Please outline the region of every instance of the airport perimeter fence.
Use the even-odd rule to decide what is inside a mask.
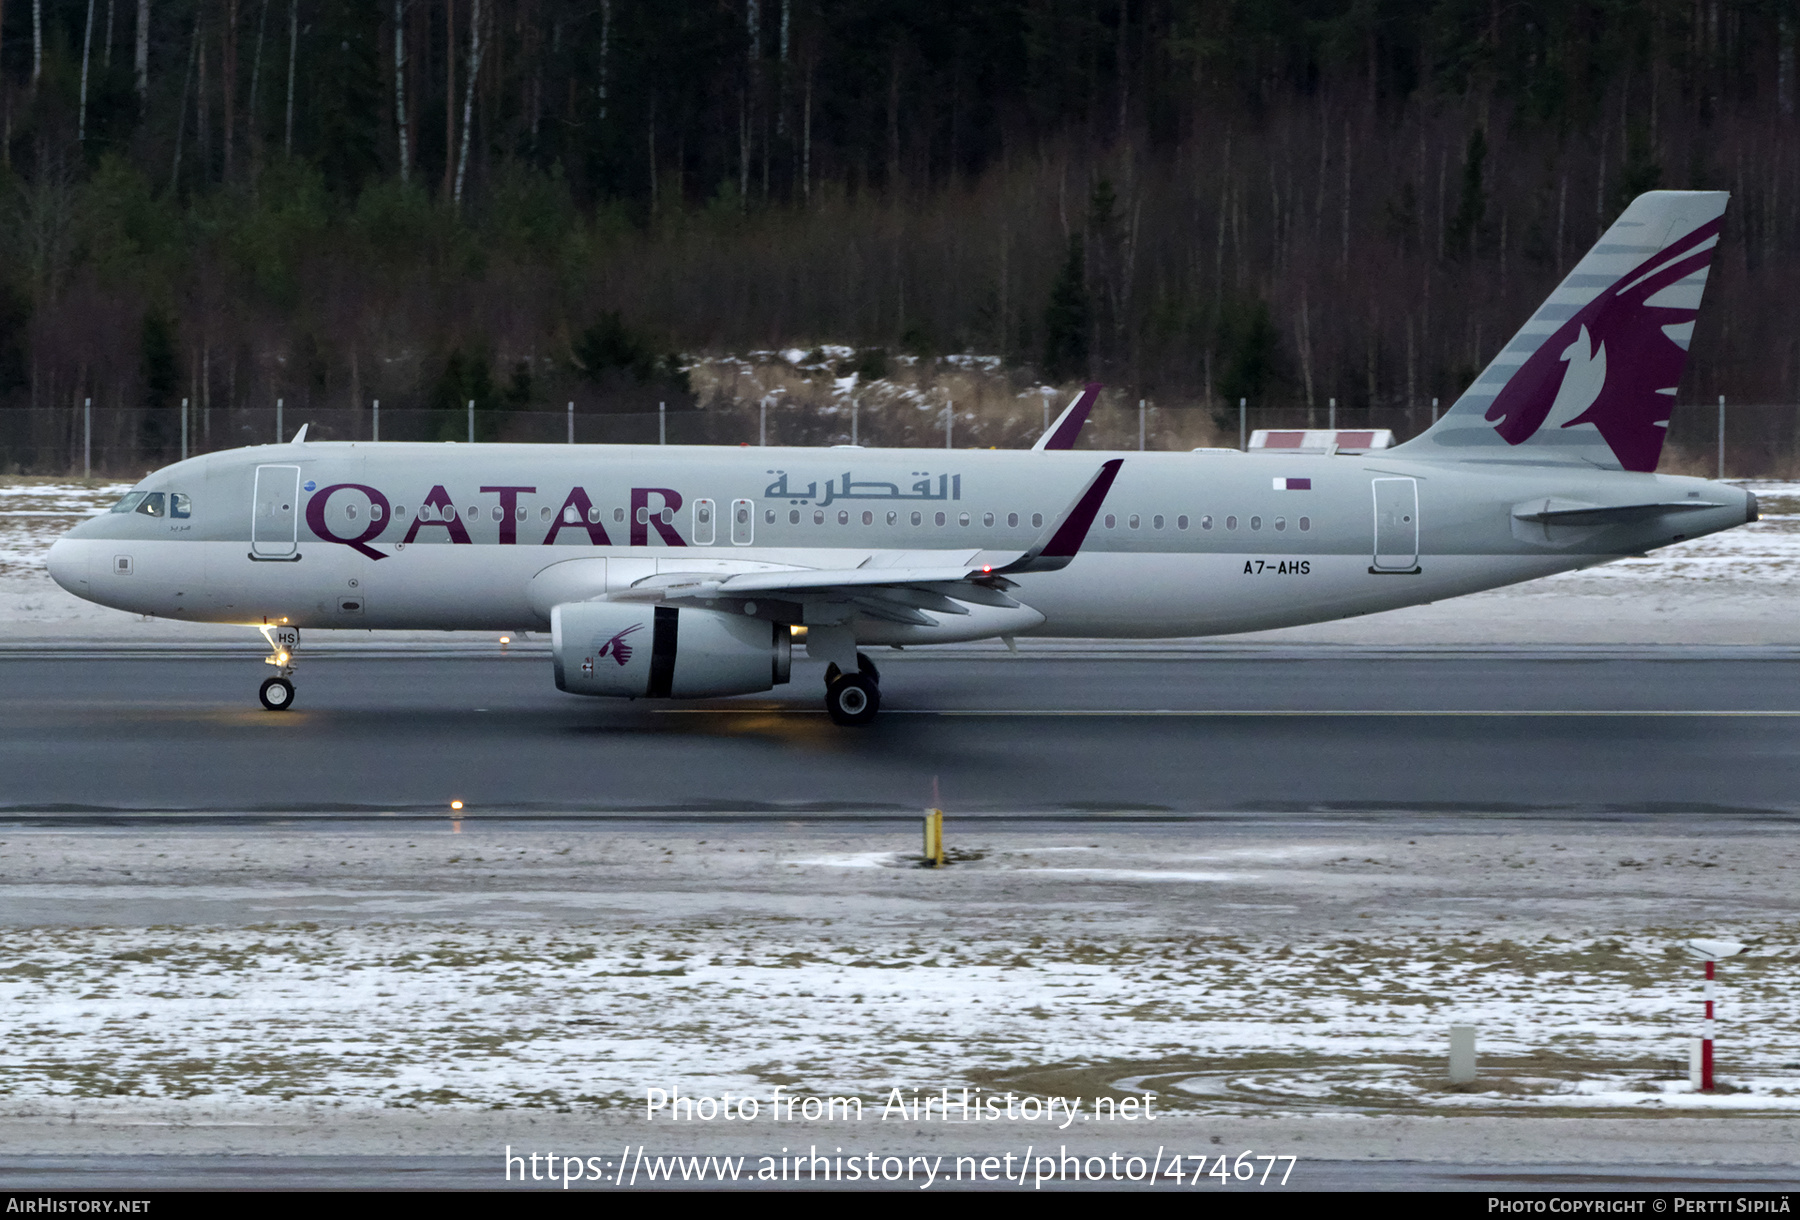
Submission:
[[[463,410],[308,408],[293,405],[225,408],[0,408],[0,474],[131,479],[186,456],[288,440],[305,424],[310,440],[620,444],[825,446],[847,444],[912,448],[1028,448],[1040,435],[1044,422],[1036,401],[1005,409],[955,410],[904,403],[818,407],[790,402],[739,402],[655,412],[495,409]],[[1663,471],[1738,478],[1800,478],[1800,406],[1787,404],[1679,405],[1673,413]],[[1239,446],[1240,429],[1326,427],[1327,411],[1299,406],[1157,406],[1115,401],[1096,410],[1077,444],[1081,449],[1168,450]],[[1400,442],[1430,426],[1430,406],[1341,410],[1335,422],[1344,429],[1388,428]]]

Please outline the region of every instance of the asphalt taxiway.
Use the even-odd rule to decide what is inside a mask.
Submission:
[[[0,812],[442,812],[453,799],[486,811],[896,814],[936,803],[964,812],[1054,815],[1377,811],[1596,814],[1668,811],[1782,815],[1800,809],[1800,648],[1427,649],[1033,646],[1015,657],[995,649],[878,654],[885,708],[871,728],[838,729],[822,713],[818,664],[796,663],[793,682],[766,695],[683,703],[586,699],[557,692],[542,646],[327,646],[303,650],[295,708],[274,714],[257,706],[255,686],[269,673],[255,651],[226,647],[14,646],[0,649]]]

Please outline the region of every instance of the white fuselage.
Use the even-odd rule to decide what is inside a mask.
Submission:
[[[49,567],[57,582],[81,597],[123,610],[185,620],[343,628],[544,629],[552,604],[618,596],[656,574],[977,565],[1023,553],[1066,508],[1105,457],[1124,464],[1077,556],[1063,570],[1015,575],[1017,609],[975,606],[968,615],[929,614],[934,626],[855,619],[858,643],[930,643],[1008,635],[1163,637],[1232,633],[1330,620],[1455,596],[1597,563],[1742,523],[1750,510],[1742,490],[1693,478],[1510,464],[1479,465],[1367,456],[673,447],[301,443],[211,454],[156,471],[135,490],[165,496],[161,513],[112,512],[80,525],[54,546]],[[1709,508],[1613,525],[1523,526],[1514,510],[1522,501],[1662,502],[1704,496]],[[186,517],[171,516],[174,494],[185,496]]]

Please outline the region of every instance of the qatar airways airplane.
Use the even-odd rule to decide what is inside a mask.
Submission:
[[[300,628],[549,629],[557,687],[579,695],[691,698],[759,692],[788,681],[793,643],[826,662],[825,707],[838,724],[868,724],[880,707],[879,673],[859,649],[1034,636],[1141,638],[1215,635],[1326,621],[1442,599],[1602,563],[1757,519],[1755,497],[1725,483],[1655,473],[1727,199],[1722,192],[1654,192],[1637,198],[1438,423],[1405,445],[1366,454],[1213,451],[1105,454],[1068,448],[1095,394],[1091,386],[1031,451],[306,442],[215,452],[164,468],[54,544],[47,564],[60,586],[90,601],[145,615],[252,626],[268,637],[277,674],[261,685],[264,707],[288,709]]]

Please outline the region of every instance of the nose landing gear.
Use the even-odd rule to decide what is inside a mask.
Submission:
[[[857,673],[845,673],[834,663],[827,668],[825,704],[833,722],[841,726],[865,726],[873,721],[880,708],[879,674],[874,665],[859,652]]]
[[[259,690],[259,699],[266,710],[285,711],[291,707],[295,694],[295,689],[291,679],[296,667],[294,654],[299,644],[299,628],[265,624],[258,628],[271,647],[271,654],[264,659],[266,664],[277,666],[278,676],[265,680]]]

